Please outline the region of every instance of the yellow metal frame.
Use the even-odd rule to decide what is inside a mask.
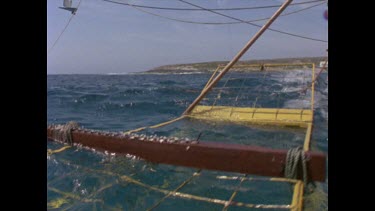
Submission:
[[[233,122],[241,124],[258,124],[271,125],[294,126],[302,127],[304,128],[311,124],[313,119],[313,112],[308,109],[287,109],[265,108],[238,107],[222,106],[205,106],[197,105],[188,116],[192,118],[206,120],[216,121]]]
[[[312,65],[311,98],[311,109],[291,109],[269,108],[238,107],[222,106],[209,106],[197,105],[188,115],[184,115],[169,121],[148,127],[144,127],[128,131],[126,133],[138,132],[148,128],[158,128],[172,123],[187,117],[204,120],[217,121],[225,121],[243,124],[261,124],[268,125],[291,126],[296,126],[306,128],[306,133],[303,147],[304,151],[310,151],[310,143],[313,126],[314,96],[315,74],[315,63],[297,63],[295,64],[264,64],[236,65],[232,68],[241,67],[256,67],[295,66],[301,66]],[[284,178],[270,178],[269,181],[280,182],[287,182],[294,183],[293,195],[291,205],[257,205],[241,203],[237,203],[237,206],[242,206],[250,208],[278,208],[289,209],[292,211],[303,211],[303,205],[304,185],[303,181]],[[196,196],[177,192],[177,189],[173,191],[164,190],[149,186],[126,176],[121,176],[122,179],[159,192],[165,193],[167,197],[171,195],[191,199],[210,202],[224,205],[224,210],[235,196],[236,190],[232,195],[231,199],[227,201]],[[205,85],[202,91],[210,85],[214,77],[220,70],[223,66],[219,65]],[[258,180],[260,179],[241,178],[241,182],[248,180]],[[223,177],[217,179],[237,179],[235,178]]]
[[[294,187],[292,203],[291,204],[291,211],[302,211],[303,207],[303,197],[304,191],[303,193],[304,185],[302,181],[298,181],[295,185]]]
[[[306,128],[306,133],[303,147],[304,151],[309,151],[312,131],[313,127],[313,123],[315,83],[315,63],[297,63],[295,64],[264,64],[236,65],[232,68],[245,67],[259,67],[294,66],[304,66],[308,65],[312,67],[311,98],[311,109],[289,109],[267,108],[236,107],[224,106],[208,106],[196,105],[188,116],[192,118],[205,120],[218,121],[225,121],[243,124],[262,124],[271,125],[292,126],[296,126]],[[303,211],[303,206],[304,184],[301,180],[297,180],[294,186],[292,202],[290,206],[290,211]],[[211,83],[213,78],[223,65],[219,65],[206,84],[204,90]],[[285,178],[270,178],[275,181],[285,181]]]
[[[216,179],[227,180],[240,180],[240,183],[234,191],[228,200],[195,195],[183,192],[180,192],[180,189],[190,182],[191,182],[194,177],[200,176],[201,169],[195,172],[176,188],[172,190],[150,185],[136,179],[131,176],[123,175],[110,171],[89,168],[84,166],[75,164],[68,160],[62,159],[58,160],[62,163],[84,171],[118,177],[118,181],[106,185],[100,188],[95,192],[94,192],[87,198],[83,198],[72,193],[62,191],[47,185],[47,189],[61,195],[65,199],[72,199],[87,203],[103,202],[103,200],[94,198],[97,193],[103,190],[111,187],[115,184],[130,183],[146,189],[164,194],[164,196],[155,204],[147,210],[151,210],[156,207],[162,202],[169,197],[173,197],[191,200],[200,201],[222,205],[224,211],[228,206],[261,209],[279,209],[295,211],[301,211],[303,203],[303,182],[299,180],[283,178],[265,178],[259,177],[255,178],[244,176],[245,177],[220,176],[216,176]],[[291,204],[254,204],[237,201],[232,204],[233,201],[241,185],[245,181],[258,181],[281,182],[286,182],[294,185],[294,192],[292,197]]]
[[[188,116],[192,118],[217,121],[226,121],[244,124],[258,124],[290,126],[297,126],[305,128],[309,127],[313,120],[314,100],[314,87],[315,63],[300,63],[290,64],[284,63],[286,64],[264,64],[234,65],[233,68],[240,67],[259,67],[263,66],[265,67],[288,66],[312,66],[311,101],[311,109],[290,109],[268,108],[239,107],[219,106],[207,106],[199,105],[195,106]],[[223,65],[219,65],[205,85],[204,89],[208,87],[214,77]]]
[[[232,68],[241,67],[260,67],[262,66],[267,67],[284,66],[307,66],[312,65],[310,66],[315,66],[315,64],[313,63],[266,63],[264,64],[238,64],[233,66]],[[218,65],[219,68],[224,67],[226,66],[224,65]]]

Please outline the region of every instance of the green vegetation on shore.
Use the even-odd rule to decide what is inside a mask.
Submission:
[[[229,61],[216,61],[212,62],[195,63],[185,64],[178,64],[161,66],[150,70],[145,73],[171,73],[192,72],[190,73],[199,72],[212,72],[220,65],[226,65]],[[240,61],[235,65],[254,64],[269,64],[290,63],[294,64],[299,63],[315,63],[316,67],[319,67],[319,63],[322,61],[325,61],[326,57],[302,57],[300,58],[286,58],[272,59],[252,60],[244,61]],[[256,67],[248,68],[233,68],[234,71],[240,71],[244,72],[251,71],[255,71],[260,70]],[[290,67],[286,66],[281,69],[284,70],[294,69],[296,67]],[[271,68],[274,69],[276,68]]]

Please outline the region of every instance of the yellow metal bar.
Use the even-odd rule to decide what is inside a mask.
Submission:
[[[200,175],[201,170],[200,168],[197,172],[193,173],[194,174],[182,183],[175,189],[169,193],[167,194],[162,198],[155,204],[151,207],[146,210],[149,211],[150,211],[160,205],[165,199],[169,197],[174,193],[175,193],[187,184],[195,177]]]
[[[82,170],[109,175],[118,177],[122,181],[134,184],[147,189],[162,193],[166,195],[172,194],[170,195],[172,196],[187,199],[189,199],[201,201],[218,204],[225,205],[229,202],[228,201],[219,199],[205,197],[179,192],[172,191],[165,189],[160,188],[149,185],[135,179],[129,176],[123,175],[108,171],[92,169],[79,165],[70,163],[70,162],[63,159],[59,160],[64,164],[68,164],[74,167],[79,168]],[[292,205],[283,205],[285,204],[278,205],[256,204],[245,203],[241,202],[236,202],[230,205],[235,206],[251,208],[266,209],[290,209]],[[53,188],[47,187],[48,189],[61,194],[68,197],[73,198],[80,200],[81,199],[72,194],[63,192]],[[88,201],[83,202],[92,202],[98,199],[82,199]],[[199,176],[195,172],[193,176]]]
[[[298,206],[299,211],[302,211],[303,209],[303,204],[304,188],[304,183],[301,181],[302,184],[301,184],[299,192],[300,196],[300,198],[297,204],[297,208]]]
[[[225,211],[227,210],[230,204],[233,200],[237,194],[239,189],[244,181],[245,181],[246,177],[246,174],[245,177],[242,178],[239,184],[235,190],[232,194],[230,198],[226,204],[224,206],[222,210]]]
[[[235,65],[231,68],[242,67],[259,67],[262,65],[260,64],[238,64],[240,65]],[[217,67],[225,67],[225,65],[220,65]]]
[[[282,182],[297,183],[299,180],[300,182],[300,180],[285,178],[270,178],[269,182],[270,181],[278,182]]]
[[[167,195],[171,193],[172,196],[177,197],[194,200],[201,201],[218,204],[225,205],[229,202],[228,201],[219,199],[205,197],[189,194],[179,192],[175,192],[159,188],[143,183],[132,178],[124,175],[125,176],[120,176],[120,179],[126,182],[128,182],[145,188],[151,190],[163,193],[163,194]],[[235,203],[231,205],[240,206],[251,208],[275,209],[279,208],[280,209],[286,209],[290,208],[290,205],[274,205],[256,204],[252,204],[240,202]]]
[[[50,155],[61,152],[69,148],[71,148],[71,146],[65,146],[59,149],[55,150],[48,149],[47,151],[47,154]]]
[[[272,178],[262,178],[244,177],[232,176],[228,176],[222,175],[224,176],[216,176],[216,179],[229,180],[238,180],[255,181],[264,181],[277,182],[281,182],[296,183],[301,180],[299,180],[286,178],[280,178],[276,177]]]
[[[172,123],[182,119],[186,117],[186,115],[185,117],[184,115],[179,117],[166,122],[160,123],[152,126],[146,127],[142,127],[137,129],[131,130],[125,132],[123,133],[128,134],[138,132],[144,130],[148,128],[154,128],[152,129],[164,126]]]
[[[166,122],[162,123],[152,126],[148,127],[151,128],[156,128],[160,127],[173,123],[182,119],[186,117],[187,116],[181,116],[179,117],[174,119]]]
[[[72,193],[64,192],[52,187],[47,187],[48,190],[52,191],[61,195],[63,195],[63,197],[70,198],[81,201],[82,202],[86,203],[99,202],[103,202],[103,200],[101,199],[92,199],[82,198],[78,195]]]
[[[296,64],[292,63],[269,63],[267,64],[268,63],[264,64],[263,65],[264,66],[266,67],[266,66],[270,67],[275,66],[301,66],[308,65],[315,66],[315,64],[313,63],[294,63]],[[262,66],[262,65],[263,64],[237,64],[239,65],[234,65],[233,68],[240,67],[258,67]],[[217,65],[220,67],[224,67],[226,65]]]
[[[142,127],[140,128],[136,128],[138,129],[130,130],[123,133],[128,134],[138,132],[143,130],[147,128],[148,127]]]
[[[277,63],[273,64],[265,64],[265,66],[296,66],[311,65],[316,65],[313,63],[294,63],[296,64],[289,63],[291,64],[283,63]]]
[[[303,189],[304,185],[302,181],[298,181],[295,185],[294,187],[292,203],[291,204],[291,211],[302,211],[303,199]]]
[[[47,209],[56,209],[60,208],[63,204],[65,204],[69,202],[65,197],[59,197],[61,198],[54,199],[47,203]]]
[[[309,151],[310,149],[310,145],[312,130],[312,125],[313,127],[312,123],[308,123],[307,126],[308,124],[307,128],[304,142],[304,148],[303,146],[304,151]]]
[[[108,184],[102,187],[88,196],[84,198],[92,198],[102,191],[112,187],[113,185],[117,183],[117,182],[109,184]],[[72,208],[75,204],[76,203],[71,203],[71,206],[67,207],[64,208],[63,211],[71,210]],[[116,210],[115,208],[111,208],[110,210]],[[56,207],[51,207],[54,209],[56,209],[54,208]],[[61,207],[57,207],[56,208],[60,208]],[[104,201],[99,201],[102,202]],[[117,209],[120,210],[122,209]],[[108,208],[107,210],[109,210]]]
[[[271,124],[288,126],[292,126],[307,127],[307,123],[312,123],[312,114],[311,110],[297,109],[288,109],[266,108],[237,107],[223,106],[203,106],[199,105],[194,108],[189,116],[189,117],[199,119],[215,121],[226,121],[233,122],[241,124]]]

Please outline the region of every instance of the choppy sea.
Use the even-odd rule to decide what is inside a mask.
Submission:
[[[149,209],[156,210],[223,210],[223,205],[211,202],[174,196],[165,197],[165,193],[157,190],[173,190],[193,175],[198,169],[151,163],[130,156],[118,156],[74,147],[47,157],[47,210],[145,210]],[[178,117],[199,94],[211,75],[207,74],[127,74],[123,75],[47,75],[47,124],[64,124],[70,121],[77,121],[83,128],[110,131],[125,131],[166,121]],[[299,92],[311,79],[311,73],[305,70],[295,70],[282,72],[265,73],[233,73],[224,78],[201,103],[207,105],[223,105],[288,108],[306,108],[310,107],[311,91]],[[166,136],[186,137],[192,139],[201,134],[200,140],[232,142],[248,145],[256,145],[273,148],[288,148],[302,145],[305,131],[294,128],[260,127],[249,127],[231,124],[203,122],[196,120],[181,120],[166,127],[145,131],[145,133]],[[219,175],[264,178],[259,176],[215,171],[203,170],[182,188],[178,192],[212,199],[229,200],[240,181],[219,179]],[[291,204],[293,189],[289,183],[248,181],[242,184],[233,200],[250,204]],[[322,73],[315,84],[314,123],[311,150],[320,151],[328,154],[328,79],[326,73]],[[328,180],[324,183],[317,183],[316,188],[321,201],[306,205],[306,210],[326,210]],[[61,144],[47,141],[47,149],[61,149]],[[249,210],[249,208],[231,205],[227,210]],[[140,182],[135,184],[131,179]]]

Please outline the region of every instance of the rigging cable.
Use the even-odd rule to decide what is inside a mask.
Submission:
[[[103,0],[103,1],[130,6],[142,8],[154,9],[163,10],[183,11],[205,11],[205,9],[197,8],[184,8],[164,7],[160,7],[144,5],[139,5],[135,4],[125,3],[109,0]],[[258,9],[277,8],[281,6],[281,4],[277,4],[279,5],[258,6],[254,7],[250,7],[230,8],[212,8],[208,10],[211,10],[216,11],[245,10]],[[318,2],[324,2],[325,4],[325,0],[311,0],[313,1],[308,1],[295,3],[291,3],[290,6],[293,5],[300,5],[313,3]]]
[[[247,22],[241,19],[237,18],[214,11],[189,2],[182,0],[176,0],[192,6],[203,9],[207,11],[224,17],[230,18],[230,19],[239,21],[243,23],[245,23],[260,28],[263,26],[256,24]],[[321,42],[328,43],[328,41],[314,38],[304,36],[287,32],[270,28],[268,28],[268,30],[279,33],[291,36],[309,40],[313,41],[317,41]]]
[[[222,25],[235,24],[239,24],[245,22],[249,22],[247,23],[262,21],[267,20],[271,17],[268,17],[257,19],[242,21],[222,22],[206,22],[192,21],[174,18],[169,17],[161,15],[142,9],[139,6],[127,3],[122,3],[114,1],[108,0],[102,0],[111,3],[129,6],[133,7],[133,8],[142,12],[145,13],[158,17],[178,22],[188,23],[193,24],[212,25]],[[319,3],[308,7],[293,11],[288,13],[282,14],[279,16],[285,16],[297,13],[306,10],[325,4],[325,2],[321,3]]]
[[[58,37],[53,44],[51,48],[47,50],[47,54],[51,52],[51,51],[55,46],[65,31],[69,25],[75,15],[75,13],[72,13],[70,18],[69,19],[67,23],[61,32]],[[83,0],[80,0],[77,6],[77,11],[79,7],[82,1]]]

